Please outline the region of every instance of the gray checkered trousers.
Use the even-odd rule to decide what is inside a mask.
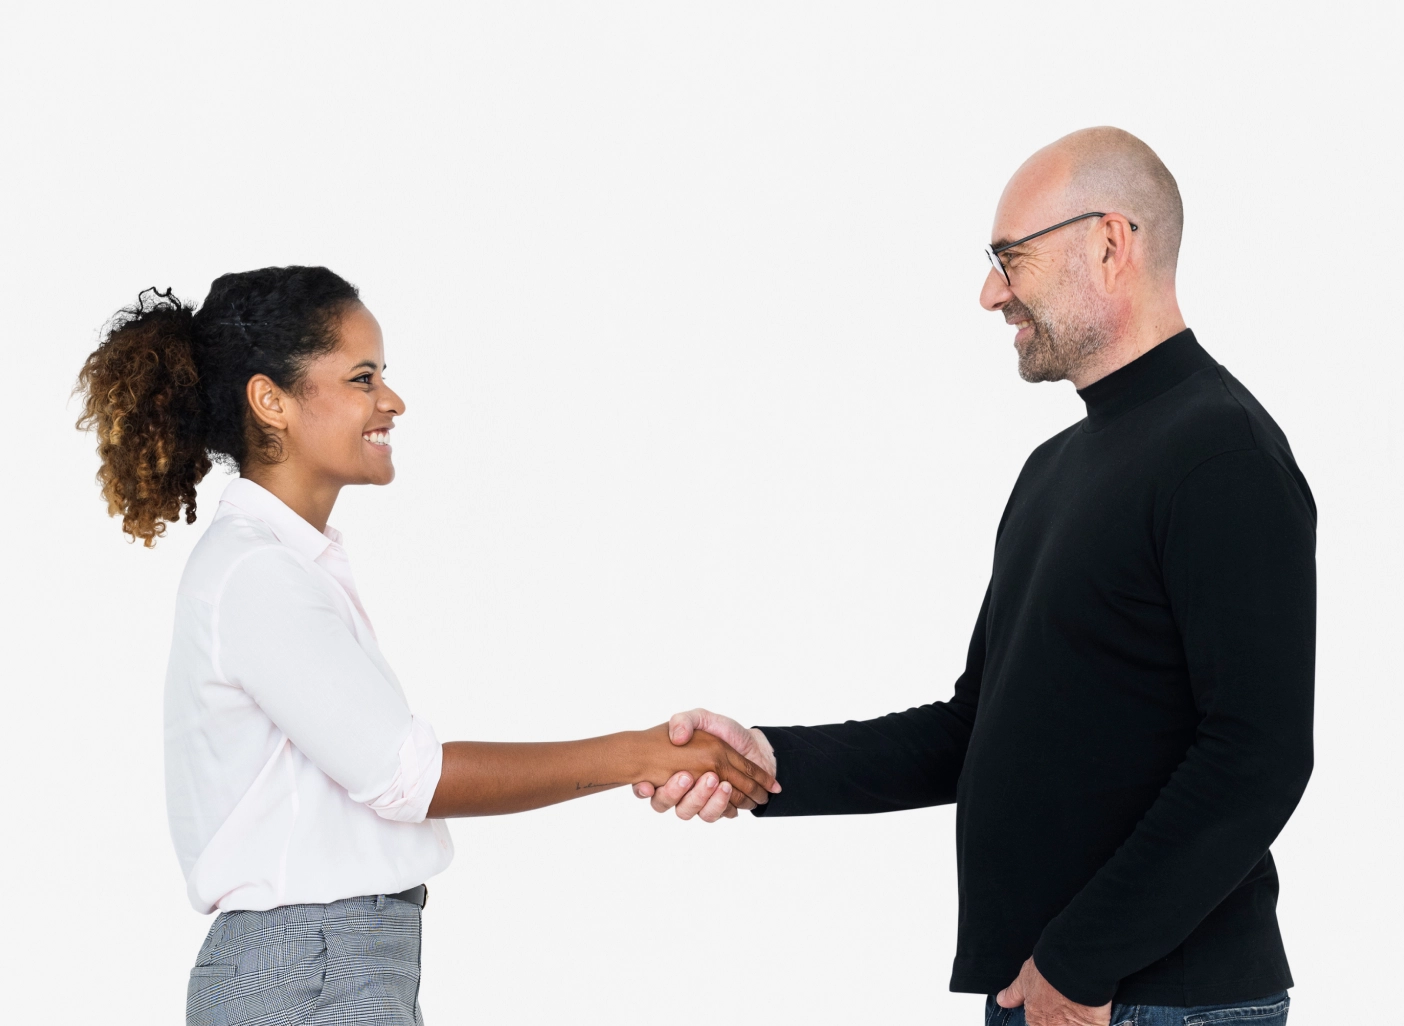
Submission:
[[[215,919],[191,972],[187,995],[186,1026],[337,1026],[354,1023],[360,1026],[424,1026],[417,1000],[420,978],[421,908],[413,903],[381,895],[346,899],[326,904],[289,905],[265,911],[225,911]]]

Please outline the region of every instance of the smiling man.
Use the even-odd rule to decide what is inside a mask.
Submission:
[[[997,207],[981,304],[1014,326],[1019,372],[1027,381],[1072,381],[1088,415],[1034,450],[1015,485],[997,530],[992,572],[962,673],[949,699],[871,720],[822,726],[749,728],[701,709],[673,717],[672,738],[679,743],[704,728],[776,773],[784,787],[757,816],[871,813],[956,802],[960,913],[952,989],[987,994],[986,1022],[1000,1026],[1176,1025],[1201,1012],[1216,1022],[1285,1023],[1290,975],[1275,915],[1278,878],[1268,849],[1299,801],[1311,772],[1315,612],[1315,504],[1281,431],[1254,397],[1186,329],[1174,291],[1183,212],[1175,180],[1150,147],[1122,130],[1096,127],[1065,137],[1030,157],[1009,182]],[[659,809],[716,820],[734,799],[710,776],[635,788]]]

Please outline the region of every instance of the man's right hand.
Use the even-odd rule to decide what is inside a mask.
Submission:
[[[689,819],[695,816],[706,822],[735,817],[738,808],[749,809],[756,807],[755,802],[718,779],[715,774],[705,773],[694,784],[690,774],[679,772],[658,788],[647,782],[634,783],[634,793],[641,798],[650,798],[653,809],[662,813],[674,808],[679,818]],[[743,726],[734,720],[700,708],[674,715],[668,723],[669,739],[675,745],[686,745],[696,731],[705,731],[724,741],[740,754],[774,776],[776,768],[776,758],[771,744],[760,730]],[[781,789],[778,781],[769,790],[777,794]]]

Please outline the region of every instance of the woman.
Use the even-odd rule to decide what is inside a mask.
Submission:
[[[173,838],[195,909],[219,913],[198,956],[187,992],[187,1022],[418,1023],[420,913],[427,879],[447,867],[453,851],[444,818],[529,810],[635,781],[661,785],[677,770],[721,786],[742,809],[766,800],[774,778],[708,734],[682,748],[670,743],[665,726],[573,742],[531,744],[439,743],[429,725],[413,715],[397,680],[380,651],[338,534],[327,523],[342,486],[390,483],[394,474],[389,436],[405,405],[385,381],[382,331],[353,286],[323,267],[284,267],[222,276],[198,310],[153,289],[116,317],[79,376],[85,411],[79,424],[98,432],[103,494],[128,535],[151,546],[169,521],[196,519],[196,487],[215,459],[239,470],[190,558],[180,585],[165,698],[167,799]]]

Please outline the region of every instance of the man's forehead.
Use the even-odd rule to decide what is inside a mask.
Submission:
[[[1008,182],[997,204],[991,238],[995,247],[1007,244],[1047,227],[1048,219],[1059,212],[1061,198],[1066,190],[1069,174],[1067,163],[1057,154],[1045,150],[1038,153],[1025,162]]]

